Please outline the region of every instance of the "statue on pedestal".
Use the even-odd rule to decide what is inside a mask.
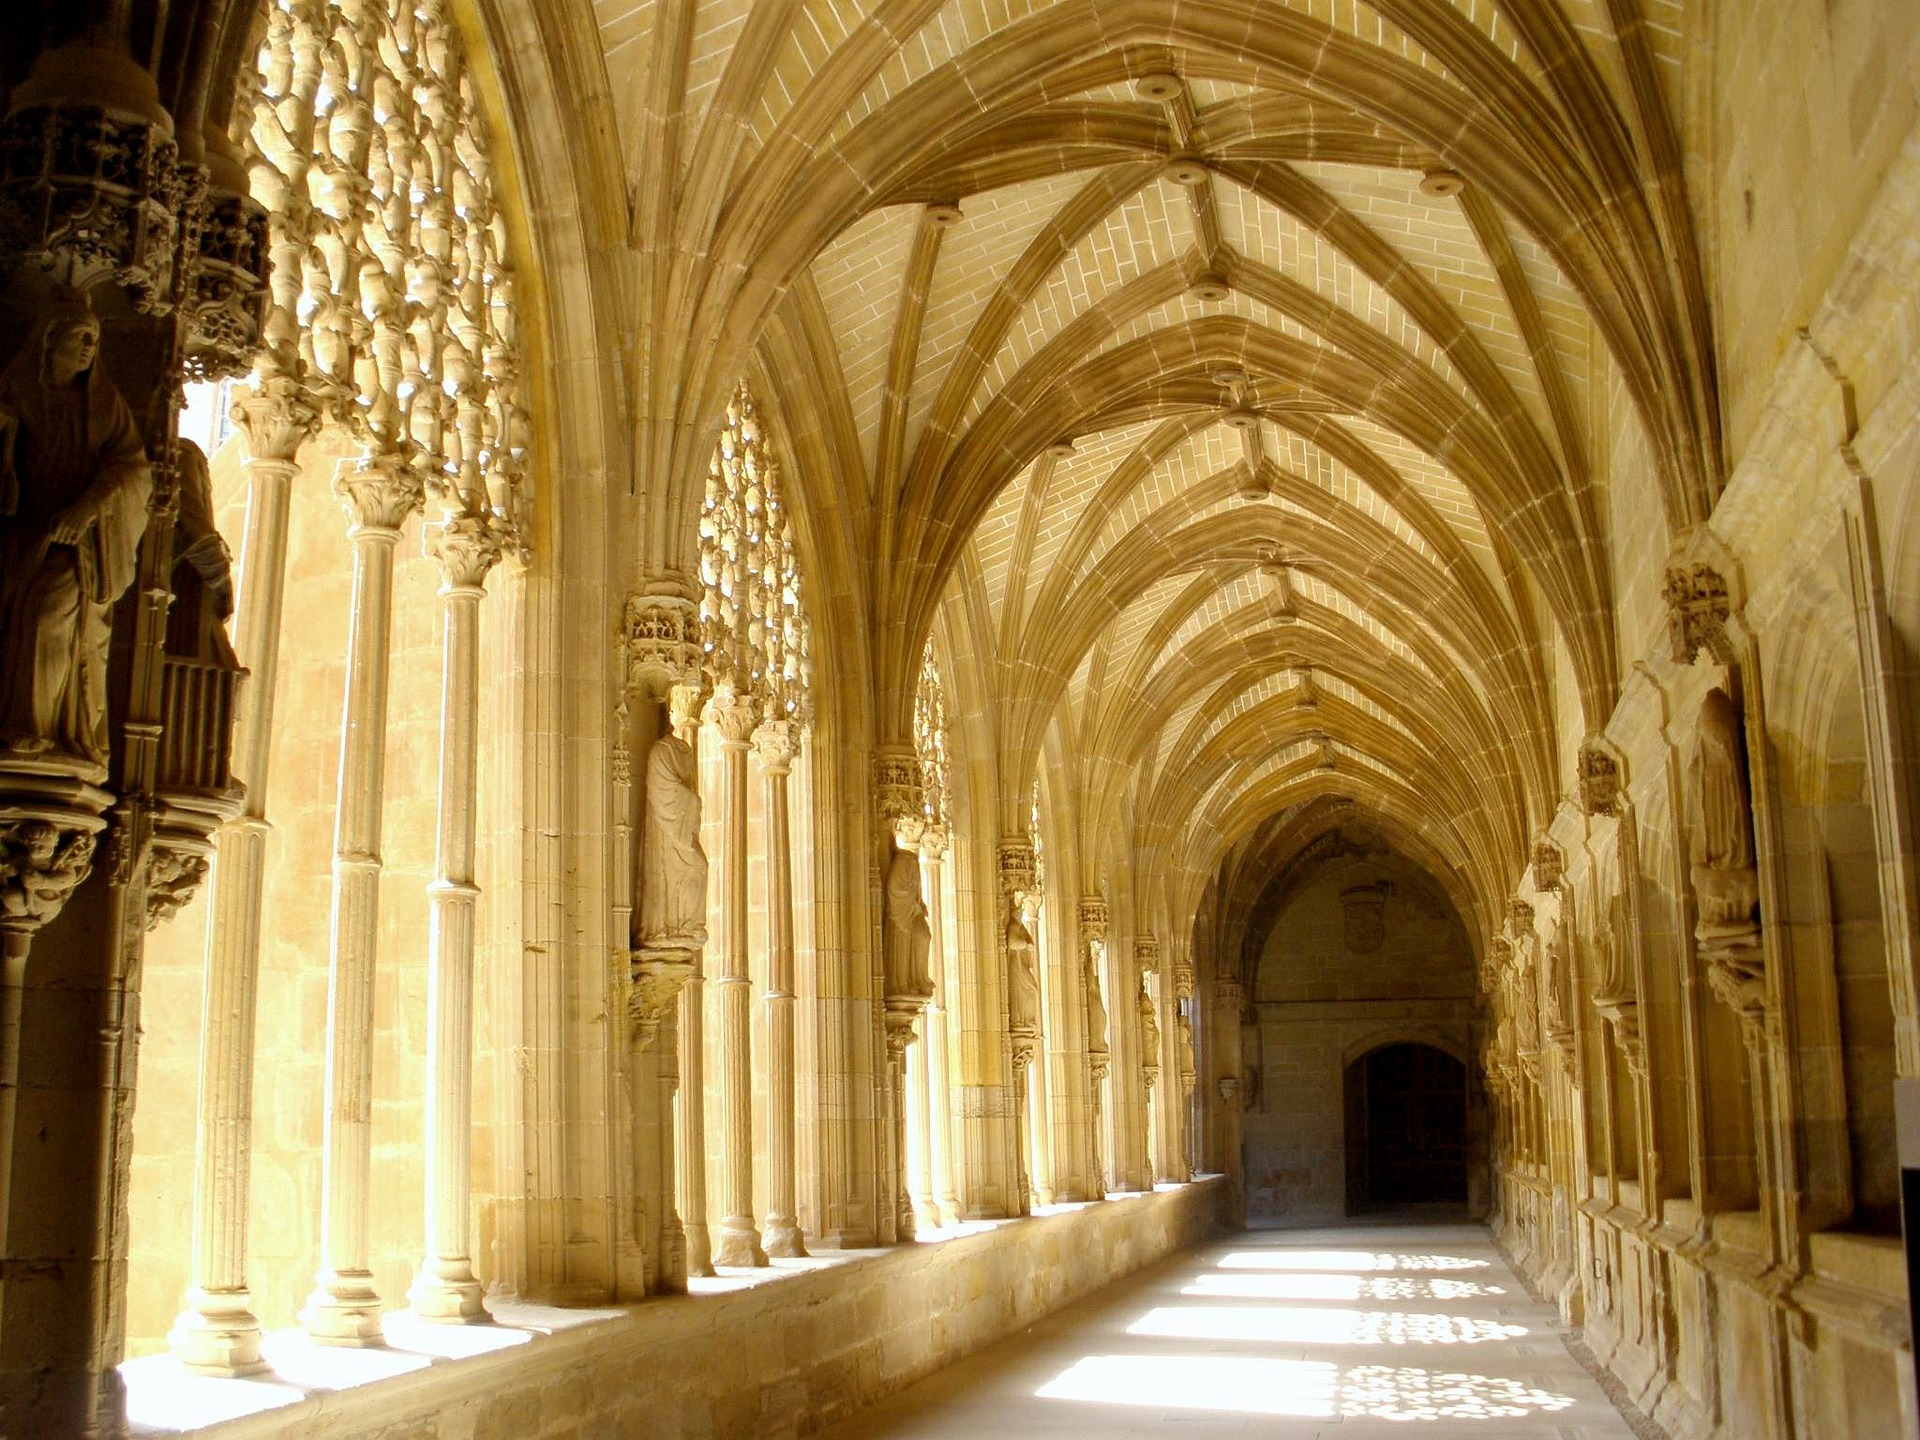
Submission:
[[[707,942],[706,901],[708,861],[699,839],[701,813],[696,756],[688,742],[670,734],[655,741],[647,761],[645,828],[641,855],[640,948],[644,951],[679,950],[698,952]]]
[[[921,892],[919,859],[913,851],[894,847],[888,864],[884,893],[885,945],[884,949],[885,991],[887,1000],[915,1000],[923,1003],[933,997],[933,986],[928,965],[931,937],[927,908]]]
[[[106,678],[112,606],[134,580],[139,544],[146,528],[152,475],[142,439],[124,400],[99,364],[100,324],[83,294],[64,289],[45,307],[23,348],[0,376],[0,747],[28,753],[62,752],[92,764],[104,764],[108,752]]]
[[[1035,1034],[1039,1026],[1039,988],[1035,942],[1017,906],[1008,921],[1006,940],[1009,957],[1009,1011],[1010,1029],[1016,1033]]]

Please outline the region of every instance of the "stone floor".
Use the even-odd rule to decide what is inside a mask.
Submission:
[[[1365,1437],[1548,1437],[1552,1440],[1629,1440],[1633,1432],[1589,1373],[1566,1351],[1553,1307],[1533,1302],[1477,1225],[1422,1224],[1249,1232],[1179,1255],[933,1376],[825,1433],[834,1440],[882,1437],[996,1437],[1249,1436],[1361,1440]]]

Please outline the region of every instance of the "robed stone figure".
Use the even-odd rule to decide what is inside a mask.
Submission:
[[[1724,689],[1710,689],[1701,705],[1687,777],[1693,813],[1689,843],[1690,875],[1698,907],[1700,929],[1706,934],[1743,930],[1756,924],[1758,880],[1754,856],[1750,792],[1740,710]]]
[[[138,548],[146,527],[152,477],[143,442],[127,405],[99,364],[100,324],[83,295],[65,290],[43,310],[24,346],[0,376],[0,744],[17,752],[61,752],[93,764],[104,764],[108,751],[106,681],[112,606],[134,580]]]
[[[889,999],[930,1000],[934,991],[928,965],[931,937],[927,907],[922,896],[918,856],[913,851],[893,847],[885,879],[884,900],[885,945],[884,956],[886,994]]]
[[[646,776],[646,809],[642,851],[640,949],[699,951],[707,941],[706,904],[708,861],[699,839],[701,811],[696,757],[689,743],[670,734],[657,740],[649,753]]]
[[[1039,989],[1035,941],[1016,907],[1006,929],[1006,942],[1009,955],[1009,1015],[1010,1029],[1017,1032],[1036,1033],[1039,1026]]]

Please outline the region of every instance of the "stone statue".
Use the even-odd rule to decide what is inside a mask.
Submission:
[[[1184,1089],[1191,1091],[1196,1081],[1197,1067],[1191,1022],[1185,1014],[1176,1014],[1176,1049],[1178,1074]]]
[[[1716,686],[1703,699],[1687,777],[1693,812],[1689,841],[1690,874],[1698,905],[1699,925],[1703,932],[1753,927],[1759,889],[1753,849],[1751,805],[1740,711],[1728,694]]]
[[[224,626],[235,609],[231,553],[214,525],[211,480],[207,459],[196,443],[182,439],[177,445],[179,479],[171,583],[174,599],[168,615],[167,652],[220,663],[227,668],[239,668]]]
[[[1010,962],[1009,1018],[1011,1030],[1036,1033],[1039,1025],[1039,990],[1035,941],[1016,907],[1008,923],[1006,939]]]
[[[0,375],[0,745],[26,752],[61,751],[98,765],[108,752],[106,678],[112,606],[134,580],[138,548],[147,524],[153,474],[131,412],[98,361],[100,325],[83,295],[65,290],[46,307],[21,351]]]
[[[1108,1015],[1102,994],[1096,961],[1096,946],[1088,945],[1084,953],[1083,972],[1088,1022],[1088,1047],[1090,1054],[1104,1056],[1110,1053],[1108,1037]]]
[[[646,812],[642,853],[640,949],[698,951],[707,941],[706,904],[708,861],[699,839],[701,813],[696,756],[687,742],[669,733],[655,742],[648,757],[646,777]]]
[[[1143,978],[1138,997],[1138,1006],[1141,1023],[1144,1064],[1157,1067],[1159,1061],[1161,1034],[1154,1003],[1145,985]]]
[[[931,938],[927,907],[921,894],[919,859],[913,851],[892,847],[885,880],[884,897],[885,946],[884,955],[886,997],[890,1000],[907,999],[926,1001],[932,997],[933,985],[927,963]]]

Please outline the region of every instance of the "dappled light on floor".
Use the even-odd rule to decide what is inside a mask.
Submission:
[[[1405,1301],[1418,1300],[1455,1301],[1506,1295],[1504,1286],[1448,1279],[1414,1279],[1394,1276],[1366,1277],[1349,1274],[1274,1273],[1238,1273],[1203,1273],[1182,1289],[1182,1295],[1211,1298],[1242,1298],[1284,1300],[1330,1300],[1334,1301],[1379,1300]]]
[[[1385,1253],[1357,1250],[1285,1250],[1277,1249],[1233,1252],[1219,1259],[1218,1268],[1229,1270],[1310,1271],[1334,1272],[1457,1271],[1489,1268],[1489,1261],[1456,1255]]]
[[[1158,1355],[1086,1355],[1035,1392],[1038,1398],[1141,1407],[1303,1418],[1367,1417],[1399,1421],[1494,1420],[1561,1411],[1575,1404],[1574,1398],[1502,1377],[1389,1366],[1340,1367],[1329,1362],[1249,1357]]]
[[[1259,1436],[1263,1440],[1383,1440],[1408,1434],[1478,1440],[1629,1440],[1634,1432],[1563,1342],[1557,1311],[1528,1294],[1481,1230],[1458,1223],[1248,1234],[1194,1251],[1137,1281],[1122,1284],[845,1422],[822,1440],[1018,1440],[1041,1434],[1078,1437]]]
[[[1333,1418],[1338,1367],[1326,1362],[1195,1355],[1094,1355],[1083,1357],[1036,1392],[1039,1398],[1134,1406],[1232,1412],[1256,1415]]]
[[[1338,1345],[1469,1344],[1526,1337],[1526,1327],[1453,1315],[1381,1312],[1296,1306],[1264,1307],[1179,1306],[1154,1308],[1128,1328],[1128,1334],[1171,1338],[1274,1343],[1305,1343]]]

